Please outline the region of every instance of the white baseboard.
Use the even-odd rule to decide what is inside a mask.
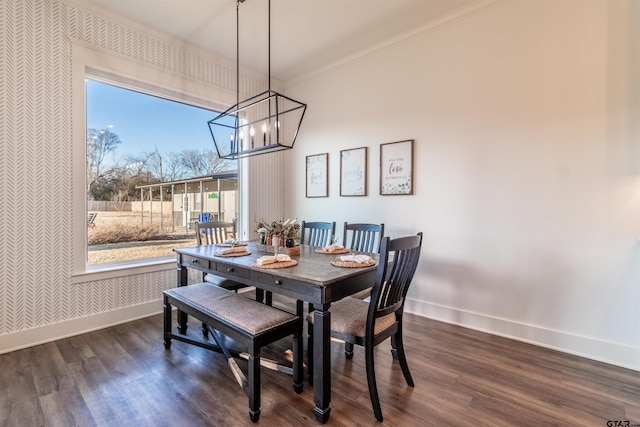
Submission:
[[[11,333],[0,336],[0,354],[6,353],[17,350],[100,329],[157,314],[162,312],[162,299],[159,300],[102,313],[49,325]],[[157,338],[161,340],[162,336]]]
[[[602,340],[570,333],[494,317],[422,301],[407,299],[405,305],[405,312],[503,337],[536,345],[634,370],[640,371],[640,348]]]

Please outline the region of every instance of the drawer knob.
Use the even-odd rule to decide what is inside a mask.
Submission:
[[[227,272],[229,273],[233,273],[234,271],[235,270],[231,267],[229,267],[228,269],[227,267]]]
[[[281,284],[282,284],[280,280],[275,280],[275,285],[277,286],[281,286]]]
[[[191,261],[193,264],[197,264],[198,263],[198,259],[194,259]]]

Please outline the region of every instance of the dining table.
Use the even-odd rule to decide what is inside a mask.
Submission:
[[[246,247],[246,253],[240,257],[236,254],[222,255],[221,247],[217,245],[206,245],[176,248],[178,286],[188,286],[188,270],[196,270],[224,277],[243,284],[308,303],[314,319],[311,326],[313,335],[312,348],[307,348],[308,360],[308,380],[314,389],[314,417],[321,423],[328,422],[331,410],[331,317],[330,308],[332,303],[360,291],[371,287],[375,281],[378,259],[378,254],[367,254],[375,261],[361,266],[349,263],[349,267],[339,266],[340,254],[325,253],[321,248],[305,245],[299,245],[290,257],[296,264],[283,268],[265,268],[269,265],[260,266],[256,261],[261,257],[270,255],[263,246],[254,241],[242,242]],[[178,327],[181,333],[186,333],[187,325],[187,314],[179,314]]]

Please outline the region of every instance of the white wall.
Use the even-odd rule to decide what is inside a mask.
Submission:
[[[343,221],[384,222],[391,237],[424,231],[422,261],[407,303],[408,311],[640,370],[640,139],[639,82],[640,3],[623,1],[515,1],[495,5],[436,27],[289,86],[286,94],[309,104],[295,150],[286,153],[286,215],[309,220],[336,220],[340,231]],[[415,139],[415,196],[378,196],[379,143]],[[339,197],[340,149],[369,146],[369,197]],[[305,155],[329,152],[330,198],[305,199]]]

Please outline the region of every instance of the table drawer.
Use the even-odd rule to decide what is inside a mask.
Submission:
[[[261,283],[267,286],[273,287],[272,289],[277,292],[280,290],[283,291],[292,291],[298,293],[300,292],[300,285],[293,281],[289,279],[274,276],[270,274],[252,271],[251,280],[257,282]]]
[[[237,268],[226,264],[218,263],[215,266],[215,270],[238,278],[239,279],[249,279],[250,275],[249,271],[243,268]],[[212,268],[213,270],[213,265]]]
[[[189,268],[202,269],[209,269],[209,261],[205,259],[195,257],[187,255],[183,255],[182,262],[183,267]]]

